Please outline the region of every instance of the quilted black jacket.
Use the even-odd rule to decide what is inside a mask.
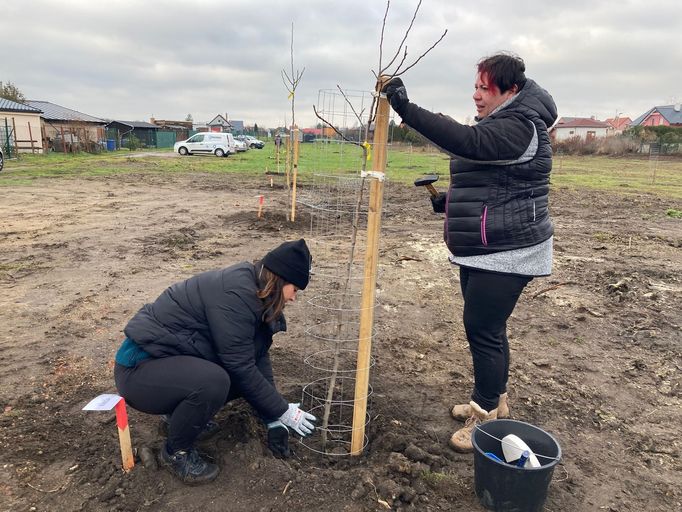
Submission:
[[[402,109],[401,116],[404,122],[451,155],[450,172],[450,185],[447,196],[444,235],[449,251],[458,256],[480,255],[536,245],[552,236],[553,228],[548,209],[549,180],[552,164],[552,151],[547,129],[556,121],[557,111],[552,97],[532,80],[528,80],[520,92],[507,104],[474,126],[463,125],[442,114],[434,114],[410,102]]]
[[[144,305],[125,327],[124,333],[153,357],[157,358],[175,355],[189,355],[213,361],[225,369],[242,396],[256,409],[263,418],[277,418],[287,410],[288,402],[280,395],[275,386],[268,351],[272,343],[272,337],[276,332],[286,330],[286,323],[283,315],[276,323],[268,324],[262,321],[263,301],[257,297],[258,281],[256,269],[252,263],[243,262],[224,269],[202,273],[168,287],[153,303]]]

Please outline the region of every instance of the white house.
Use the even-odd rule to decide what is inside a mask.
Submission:
[[[560,141],[578,137],[583,140],[590,140],[594,138],[607,136],[608,132],[612,126],[605,122],[599,121],[593,118],[561,117],[552,130],[555,141]]]

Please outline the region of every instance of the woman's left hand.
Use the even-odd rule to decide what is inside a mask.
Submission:
[[[289,435],[287,427],[280,421],[276,421],[268,424],[268,447],[276,457],[285,458],[289,458],[291,455],[288,439]]]

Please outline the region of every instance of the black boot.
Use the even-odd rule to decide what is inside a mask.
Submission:
[[[166,467],[169,471],[185,483],[190,485],[207,483],[213,481],[219,474],[219,467],[202,459],[197,450],[193,447],[186,450],[179,450],[173,453],[169,453],[165,444],[161,448],[159,455],[159,460],[161,465]]]

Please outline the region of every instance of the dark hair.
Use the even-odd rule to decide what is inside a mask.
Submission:
[[[478,73],[487,75],[487,79],[488,85],[493,84],[499,89],[500,93],[504,93],[509,90],[515,85],[521,90],[526,82],[524,61],[517,55],[505,52],[482,58],[477,65]]]
[[[263,322],[271,322],[277,319],[281,315],[286,303],[283,293],[283,288],[287,283],[280,277],[269,270],[258,261],[257,268],[260,267],[259,274],[259,286],[261,286],[257,291],[258,298],[264,300],[264,306],[262,318]]]

